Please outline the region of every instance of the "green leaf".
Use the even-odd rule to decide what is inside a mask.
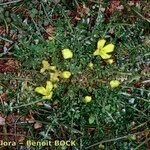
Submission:
[[[95,119],[95,118],[92,114],[89,118],[89,124],[90,124],[94,123]]]

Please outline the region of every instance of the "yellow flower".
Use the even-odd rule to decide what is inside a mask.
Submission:
[[[85,96],[85,99],[84,97],[83,102],[85,102],[86,103],[91,102],[92,98],[91,96]]]
[[[110,64],[113,64],[114,62],[114,60],[113,59],[109,59],[106,61]]]
[[[71,74],[69,71],[63,71],[61,75],[62,75],[62,77],[67,79],[70,78]]]
[[[50,72],[50,81],[53,82],[59,81],[60,72],[56,70],[55,72]]]
[[[43,60],[42,62],[43,66],[41,70],[40,69],[40,73],[42,73],[47,70],[56,70],[56,66],[49,66],[51,65],[47,62],[49,61]]]
[[[36,92],[43,95],[42,99],[51,99],[53,92],[52,93],[53,86],[52,82],[48,81],[47,80],[46,88],[42,87],[37,87],[35,88],[35,92]]]
[[[63,54],[64,59],[72,58],[73,56],[73,54],[71,50],[67,49],[63,49],[62,52],[62,56]]]
[[[115,88],[119,86],[120,84],[121,83],[117,80],[111,80],[110,83],[111,88]]]
[[[104,59],[108,59],[112,56],[109,54],[107,54],[113,51],[114,49],[114,45],[113,44],[109,44],[105,46],[104,46],[106,42],[106,40],[102,39],[100,40],[99,40],[97,44],[97,48],[95,52],[94,53],[94,57],[95,55],[99,55]]]
[[[91,61],[88,65],[89,68],[92,69],[93,69],[93,63]]]

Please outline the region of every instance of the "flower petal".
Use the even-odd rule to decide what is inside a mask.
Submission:
[[[107,59],[109,60],[105,60],[110,64],[113,64],[114,62],[114,60],[112,59]]]
[[[113,44],[109,44],[102,48],[102,51],[106,52],[104,53],[109,53],[113,51],[114,49],[114,45]]]
[[[87,103],[91,102],[92,98],[91,96],[85,96],[85,99],[84,97],[83,102]]]
[[[42,63],[43,64],[43,68],[48,69],[50,65],[48,62],[49,61],[43,60]]]
[[[53,85],[51,81],[47,81],[46,89],[46,93],[50,93],[51,89],[52,91]]]
[[[42,99],[51,99],[52,97],[53,92],[50,92],[50,94],[42,97]]]
[[[65,60],[66,59],[74,57],[73,56],[73,54],[71,50],[69,49],[64,49],[62,50],[62,54]]]
[[[98,41],[97,46],[98,49],[102,49],[104,46],[106,42],[106,40],[102,39]]]
[[[68,79],[71,75],[72,74],[68,71],[63,71],[62,73],[62,77]]]
[[[110,83],[111,88],[115,88],[119,86],[120,84],[121,83],[117,80],[111,80]]]
[[[50,75],[50,81],[53,82],[59,81],[59,79],[60,73],[57,71],[53,72],[51,72]]]
[[[99,49],[97,49],[93,54],[94,56],[99,55],[101,55],[99,53]]]
[[[49,69],[53,71],[57,70],[56,69],[56,66],[49,66]]]
[[[100,51],[100,56],[104,59],[108,59],[112,56],[108,54],[103,51]]]
[[[35,90],[35,92],[40,93],[38,94],[46,95],[46,89],[43,87],[36,87]]]
[[[44,71],[47,69],[43,68],[41,70],[40,68],[40,73],[46,72]]]

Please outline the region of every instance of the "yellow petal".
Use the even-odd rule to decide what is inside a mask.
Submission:
[[[98,49],[102,49],[104,46],[106,42],[106,40],[102,39],[98,41],[97,46]]]
[[[49,95],[43,96],[42,99],[51,99],[52,97],[53,92],[50,92]]]
[[[100,55],[99,52],[100,52],[98,48],[93,54],[94,56],[99,55]]]
[[[115,88],[119,86],[120,84],[121,83],[117,80],[111,80],[110,83],[111,88]]]
[[[99,55],[104,59],[108,59],[112,56],[108,54],[101,50]]]
[[[109,59],[106,61],[110,64],[111,64],[115,61],[113,59]]]
[[[51,71],[50,76],[50,81],[53,82],[59,81],[59,78],[58,78],[60,74],[59,73],[57,70],[56,72],[52,73]]]
[[[91,102],[92,98],[91,96],[85,96],[84,100],[82,101],[86,103]]]
[[[56,66],[49,66],[49,69],[55,71],[56,70]]]
[[[49,61],[43,60],[42,63],[43,64],[43,68],[48,69],[50,65],[48,62]]]
[[[44,71],[47,69],[43,68],[40,70],[40,73],[46,72]]]
[[[49,69],[50,63],[49,65],[48,61],[44,60],[42,61],[43,67],[40,71],[40,73],[42,73],[46,70]]]
[[[102,51],[106,52],[104,53],[109,53],[113,51],[114,49],[114,45],[113,44],[109,44],[102,48]]]
[[[50,93],[51,89],[52,91],[53,85],[51,81],[47,81],[46,90],[47,93]]]
[[[35,92],[40,93],[38,94],[46,95],[46,89],[43,87],[36,87],[35,90]]]
[[[63,71],[62,73],[62,77],[68,79],[71,75],[72,74],[68,71]]]
[[[63,54],[64,59],[72,58],[73,56],[73,54],[71,50],[67,49],[63,49],[62,52],[62,56]]]

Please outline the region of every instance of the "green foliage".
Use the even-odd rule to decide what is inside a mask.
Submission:
[[[35,130],[32,123],[22,127],[25,131],[30,133],[29,138],[37,140],[42,139],[76,139],[78,144],[74,149],[84,149],[91,146],[94,150],[99,148],[103,149],[119,149],[124,150],[136,148],[139,144],[134,133],[141,131],[149,130],[147,123],[149,116],[149,86],[147,86],[149,75],[148,71],[149,59],[149,53],[150,47],[145,43],[149,41],[148,34],[149,22],[139,16],[132,9],[128,13],[132,13],[138,18],[134,21],[125,18],[126,14],[118,12],[113,13],[106,23],[104,13],[97,8],[104,6],[108,6],[108,1],[101,2],[103,6],[99,6],[99,2],[94,2],[89,6],[90,10],[89,14],[79,20],[73,20],[77,23],[73,24],[69,12],[76,11],[76,3],[87,3],[87,1],[72,1],[70,2],[66,0],[62,1],[57,4],[48,0],[47,2],[43,1],[32,1],[21,2],[23,6],[29,13],[27,17],[20,13],[15,13],[14,9],[19,7],[21,3],[13,4],[7,7],[0,8],[0,12],[5,12],[0,14],[0,23],[4,23],[6,27],[8,26],[14,32],[18,32],[18,40],[13,43],[9,53],[21,62],[21,67],[18,75],[9,73],[5,74],[1,77],[1,81],[7,83],[8,99],[4,104],[0,104],[0,108],[5,115],[18,111],[20,115],[25,116],[32,110],[35,119],[44,125],[40,130]],[[41,64],[42,60],[48,60],[51,64],[56,66],[60,70],[69,70],[72,74],[71,78],[67,80],[61,80],[57,85],[51,101],[43,101],[40,96],[34,92],[35,87],[44,85],[50,76],[40,74]],[[96,50],[98,38],[105,38],[108,43],[112,43],[116,46],[113,55],[115,64],[108,64],[99,57],[94,57],[92,53]],[[45,31],[45,26],[50,24],[54,26],[54,33],[51,41],[44,37]],[[70,48],[74,55],[72,59],[64,60],[61,53],[64,48]],[[121,81],[121,86],[115,89],[110,89],[109,82],[115,78]],[[92,101],[88,104],[83,103],[83,98],[87,95],[92,95]],[[15,88],[9,83],[13,78],[18,84]],[[94,64],[94,69],[90,70],[87,66],[90,61]],[[24,90],[24,81],[28,82],[27,86],[28,90]],[[0,95],[5,92],[4,88],[0,87]],[[97,144],[93,147],[92,145],[103,140],[107,142]],[[140,148],[146,150],[145,142]],[[41,101],[43,105],[36,105]],[[136,127],[133,133],[132,128]],[[8,39],[11,37],[3,36]],[[9,7],[13,9],[9,11]]]

